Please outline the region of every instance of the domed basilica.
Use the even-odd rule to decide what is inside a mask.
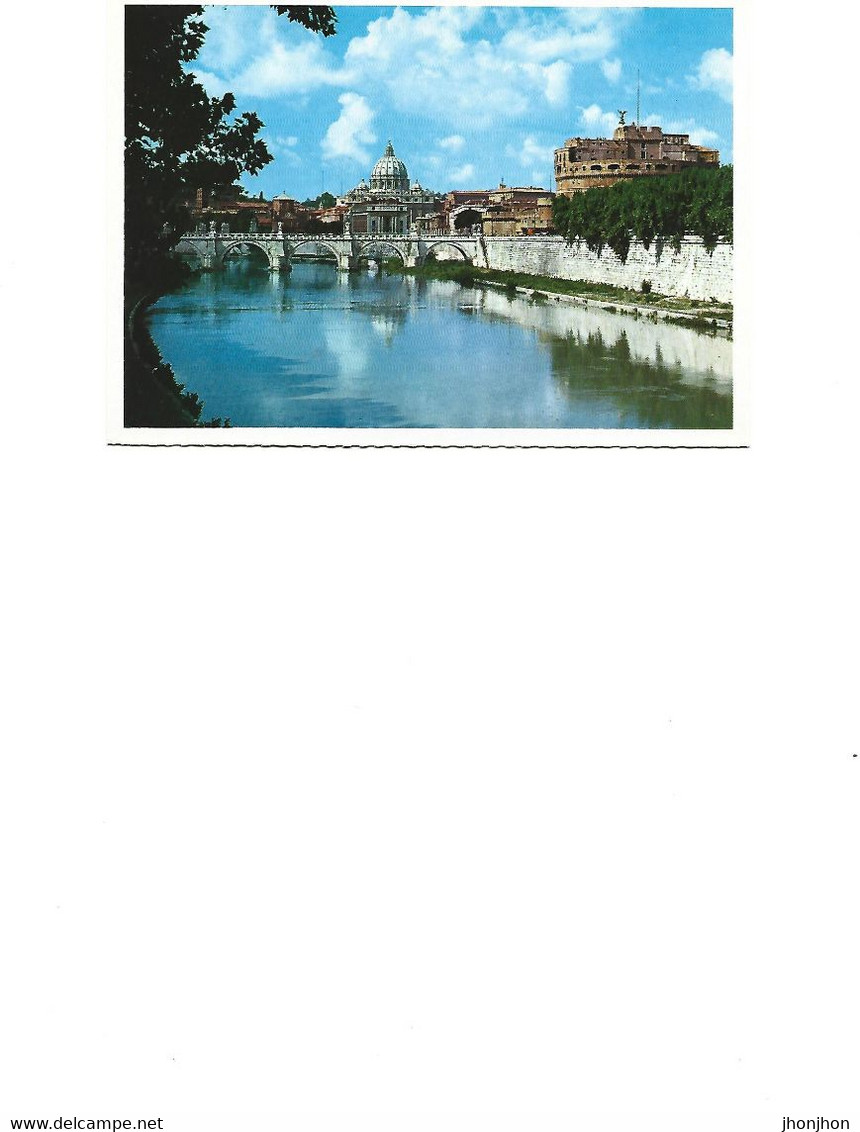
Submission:
[[[418,182],[411,184],[405,164],[397,157],[389,140],[383,155],[376,163],[371,173],[369,187],[364,179],[338,202],[350,206],[345,221],[354,234],[405,235],[417,228],[419,218],[432,215],[439,209],[443,197],[424,189]]]

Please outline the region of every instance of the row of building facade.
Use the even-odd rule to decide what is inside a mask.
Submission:
[[[429,234],[462,230],[490,235],[524,235],[552,233],[552,205],[555,195],[573,195],[594,187],[607,187],[634,177],[668,175],[688,168],[719,165],[718,151],[691,144],[687,134],[664,134],[661,128],[625,124],[623,117],[612,138],[570,138],[554,153],[555,191],[533,186],[508,187],[503,183],[494,189],[455,190],[442,195],[411,181],[405,163],[398,158],[390,141],[368,177],[327,208],[309,208],[283,193],[269,201],[244,197],[237,185],[206,194],[199,189],[191,211],[194,224],[207,226],[215,218],[242,231],[324,232],[384,235]]]

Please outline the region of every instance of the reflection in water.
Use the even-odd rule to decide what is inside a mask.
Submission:
[[[636,427],[670,428],[732,428],[732,402],[724,387],[720,388],[710,373],[695,372],[691,374],[676,362],[666,362],[661,345],[656,344],[654,360],[645,360],[633,354],[627,335],[623,330],[614,343],[606,343],[599,330],[584,339],[576,333],[550,342],[554,374],[573,401],[610,397],[621,413],[620,427],[627,427],[629,417]]]
[[[707,374],[695,373],[691,376],[677,363],[666,363],[660,345],[656,349],[654,362],[633,356],[628,338],[623,332],[614,343],[607,345],[598,331],[584,340],[576,334],[550,343],[554,374],[573,400],[610,397],[621,414],[620,426],[663,428],[732,428],[732,397]]]
[[[484,315],[516,320],[519,324],[545,333],[548,339],[575,336],[582,340],[598,334],[607,344],[613,344],[623,336],[628,340],[630,358],[680,368],[687,379],[716,381],[725,391],[730,390],[732,378],[732,341],[725,337],[695,332],[688,328],[605,310],[598,306],[550,298],[528,302],[509,298],[504,291],[494,288],[475,291],[476,308]]]
[[[464,288],[450,282],[366,273],[346,274],[325,263],[296,263],[291,274],[268,274],[247,256],[230,264],[224,272],[198,276],[180,291],[162,298],[150,312],[152,336],[181,381],[204,399],[204,416],[230,417],[235,426],[391,427],[730,428],[732,420],[731,343],[726,339],[567,302],[529,300],[494,288]]]
[[[372,327],[382,341],[387,345],[391,345],[398,330],[403,324],[408,316],[407,307],[371,314],[370,321]]]

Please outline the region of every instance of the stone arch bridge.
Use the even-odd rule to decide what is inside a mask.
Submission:
[[[458,252],[463,261],[482,267],[487,267],[486,249],[482,237],[474,235],[442,234],[436,236],[390,235],[383,236],[350,234],[334,237],[293,233],[287,234],[210,232],[183,235],[175,250],[181,255],[196,255],[203,270],[219,270],[228,254],[241,246],[258,248],[266,257],[271,271],[289,271],[293,255],[312,249],[325,249],[335,256],[339,270],[356,270],[362,258],[399,258],[406,267],[420,266],[435,249]]]

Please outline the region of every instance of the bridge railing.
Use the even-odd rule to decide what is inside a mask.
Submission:
[[[430,240],[458,238],[463,239],[474,239],[481,235],[480,231],[469,229],[463,229],[452,232],[443,228],[418,234],[410,233],[347,233],[328,234],[293,232],[274,233],[268,232],[225,232],[217,231],[187,232],[183,234],[183,239],[207,239],[252,241],[257,240],[270,240],[284,242],[308,241],[317,242],[352,239],[363,243],[374,242]]]
[[[223,240],[232,239],[250,242],[255,240],[292,241],[323,241],[349,238],[342,234],[327,234],[292,232],[274,233],[262,231],[258,232],[236,232],[232,231],[224,232],[218,231],[212,232],[207,230],[200,232],[196,231],[183,233],[182,239],[214,239]]]
[[[449,229],[436,229],[428,231],[422,231],[418,238],[423,239],[455,238],[468,239],[474,239],[481,235],[481,230],[471,227],[459,229],[453,231]]]
[[[207,239],[252,241],[257,240],[267,240],[285,242],[307,241],[320,242],[351,239],[365,243],[373,241],[398,241],[433,240],[444,238],[475,239],[482,236],[485,240],[500,240],[513,238],[509,235],[487,235],[477,228],[467,228],[454,231],[443,229],[436,229],[417,233],[361,233],[357,232],[324,234],[301,232],[284,232],[280,234],[266,231],[250,232],[231,231],[227,232],[194,231],[183,233],[181,239]],[[521,239],[530,236],[547,236],[555,234],[536,231],[523,235]]]

